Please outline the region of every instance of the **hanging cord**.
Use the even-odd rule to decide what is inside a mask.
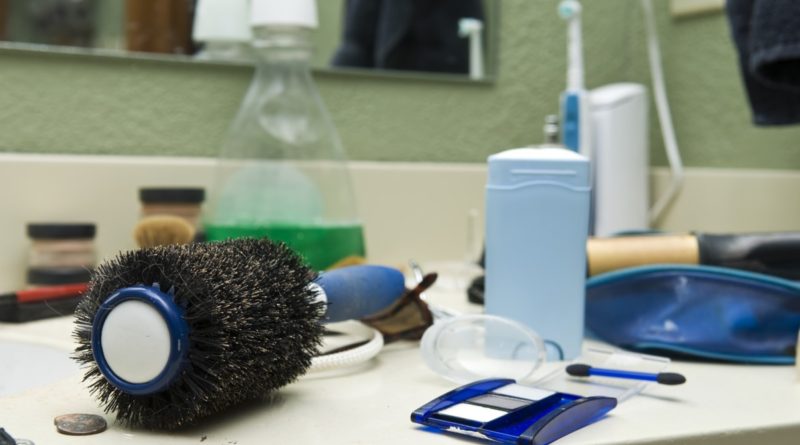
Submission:
[[[381,350],[384,344],[383,335],[375,329],[370,328],[373,335],[371,339],[353,344],[313,357],[311,366],[307,372],[313,372],[324,371],[357,365],[365,362],[376,356]]]
[[[653,9],[652,0],[641,0],[647,37],[648,55],[658,117],[661,126],[663,139],[669,164],[671,169],[671,179],[667,188],[658,198],[649,212],[649,219],[651,223],[657,222],[674,199],[681,188],[684,180],[684,172],[680,153],[671,116],[663,73],[662,60]]]

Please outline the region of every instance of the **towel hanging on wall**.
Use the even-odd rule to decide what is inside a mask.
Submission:
[[[800,0],[727,0],[727,12],[731,27],[732,36],[738,50],[742,74],[753,114],[753,120],[756,125],[784,125],[800,123]]]

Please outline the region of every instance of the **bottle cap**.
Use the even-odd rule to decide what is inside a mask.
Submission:
[[[252,37],[249,22],[249,7],[247,0],[200,0],[197,5],[194,24],[193,37],[195,41],[229,41],[233,42],[240,41],[244,42],[250,41]]]
[[[205,189],[196,187],[149,187],[139,189],[139,196],[141,203],[146,204],[201,204],[205,198]]]
[[[252,0],[251,11],[251,26],[277,25],[298,26],[310,28],[317,28],[318,24],[317,13],[317,6],[315,0]]]
[[[34,267],[27,270],[27,283],[30,285],[42,286],[47,285],[58,285],[78,283],[88,283],[91,279],[91,270],[84,267]]]
[[[27,226],[27,233],[29,238],[34,239],[56,239],[60,240],[77,239],[89,239],[94,238],[96,231],[96,227],[94,223],[29,223]]]

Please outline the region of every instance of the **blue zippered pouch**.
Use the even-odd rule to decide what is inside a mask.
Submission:
[[[627,349],[670,356],[688,356],[694,358],[758,364],[793,364],[800,325],[800,285],[795,282],[761,274],[708,266],[670,265],[658,265],[631,268],[595,276],[587,281],[586,328],[599,339]]]

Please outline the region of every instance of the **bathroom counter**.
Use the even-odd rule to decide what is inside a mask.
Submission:
[[[388,346],[369,365],[336,374],[308,375],[281,390],[269,400],[237,408],[191,429],[172,433],[158,433],[129,430],[113,423],[113,416],[106,415],[110,429],[98,435],[82,437],[61,436],[52,425],[54,416],[69,413],[103,413],[82,382],[78,373],[46,386],[0,399],[0,424],[17,438],[27,438],[39,445],[79,443],[83,445],[100,444],[286,444],[456,444],[479,443],[475,440],[430,431],[410,422],[409,417],[413,410],[456,386],[432,373],[422,362],[416,343],[405,342]],[[645,444],[796,444],[800,435],[800,389],[794,366],[747,366],[675,362],[668,369],[686,375],[689,382],[677,387],[649,386],[644,393],[624,402],[602,420],[556,442],[564,445]],[[63,317],[21,325],[0,324],[0,342],[25,338],[53,343],[53,339],[68,339],[72,329],[71,318]],[[479,311],[479,306],[468,307],[461,292],[429,291],[431,301],[468,311]],[[552,369],[563,364],[549,363],[544,368]],[[4,357],[0,360],[19,359],[15,357]]]

